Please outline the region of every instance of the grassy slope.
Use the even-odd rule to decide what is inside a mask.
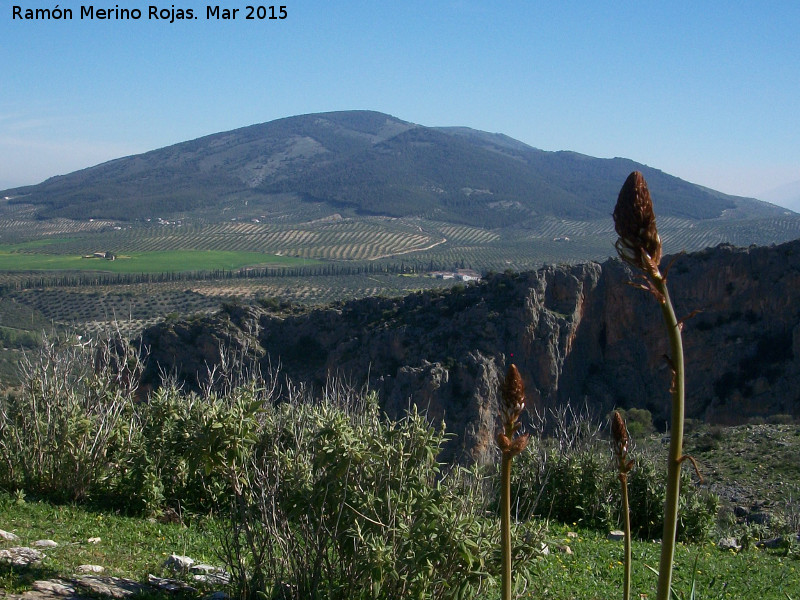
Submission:
[[[703,427],[686,435],[686,451],[696,457],[709,486],[725,500],[748,507],[757,502],[769,501],[772,509],[795,511],[795,518],[800,521],[800,428],[797,424],[789,425],[773,425],[754,424],[731,428]]]
[[[130,578],[139,581],[146,581],[148,573],[160,576],[174,576],[162,569],[163,561],[172,553],[189,555],[197,561],[213,564],[217,561],[207,528],[200,524],[186,526],[171,524],[162,524],[149,520],[87,510],[77,506],[57,506],[40,502],[17,503],[4,493],[0,498],[0,528],[16,533],[21,539],[17,542],[0,541],[0,547],[6,548],[18,545],[31,545],[35,540],[52,539],[58,543],[59,547],[43,549],[47,558],[37,567],[22,569],[0,565],[0,587],[10,591],[27,589],[34,580],[76,574],[78,565],[89,564],[104,566],[106,575]],[[99,543],[89,543],[88,538],[102,538]]]
[[[680,597],[689,597],[692,579],[696,581],[699,598],[764,599],[786,600],[788,594],[793,598],[800,596],[800,561],[797,554],[784,557],[777,552],[754,550],[738,553],[719,550],[714,543],[692,545],[679,544],[676,550],[676,564],[674,586]],[[562,527],[553,527],[550,538],[559,545],[568,545],[574,553],[569,555],[557,551],[541,559],[534,569],[536,577],[530,584],[530,593],[523,598],[602,600],[621,596],[622,562],[623,551],[621,542],[611,542],[595,532],[581,532],[578,538],[566,537],[567,531]],[[656,576],[648,567],[658,568],[660,545],[652,542],[635,542],[633,544],[632,598],[655,597]]]

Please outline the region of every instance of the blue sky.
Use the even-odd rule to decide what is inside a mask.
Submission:
[[[441,0],[399,2],[286,0],[287,19],[274,21],[244,20],[247,2],[219,2],[219,6],[240,9],[235,21],[206,20],[206,5],[196,2],[151,4],[160,8],[193,9],[197,20],[168,22],[147,19],[148,3],[117,1],[120,7],[144,9],[141,20],[81,21],[79,8],[92,2],[60,2],[75,11],[71,21],[24,21],[12,19],[12,8],[53,8],[55,3],[0,0],[0,188],[32,183],[121,156],[138,153],[220,131],[298,114],[336,110],[373,109],[426,126],[461,125],[505,134],[544,150],[571,150],[599,157],[623,156],[727,193],[753,196],[800,179],[800,3],[795,1],[755,2],[566,2]]]

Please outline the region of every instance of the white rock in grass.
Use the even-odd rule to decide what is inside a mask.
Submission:
[[[78,578],[74,581],[81,589],[89,592],[95,596],[109,597],[115,599],[124,599],[136,595],[148,593],[152,593],[152,588],[146,585],[127,579],[105,576],[86,575]]]
[[[38,540],[33,542],[33,546],[38,547],[57,547],[58,543],[52,540],[47,539]]]
[[[193,580],[213,585],[226,585],[230,584],[230,576],[223,571],[223,572],[205,574],[199,574],[193,575]]]
[[[8,549],[0,550],[0,563],[5,562],[17,566],[27,566],[33,563],[39,562],[47,556],[33,548],[25,547],[15,547]]]
[[[104,567],[99,565],[84,564],[77,567],[77,571],[81,573],[95,573],[99,574],[104,572]]]
[[[724,537],[719,540],[718,544],[718,548],[722,550],[733,550],[738,552],[742,547],[737,541],[735,537]]]
[[[92,537],[87,539],[87,543],[93,544],[97,544],[101,542],[101,538],[99,537]]]
[[[0,530],[0,539],[2,539],[6,541],[19,541],[19,537],[13,533],[2,530]]]
[[[208,564],[197,564],[192,566],[190,570],[193,575],[194,580],[212,584],[222,584],[226,585],[230,583],[230,577],[224,569]]]
[[[540,547],[540,553],[544,556],[549,556],[550,554],[550,548],[548,544],[544,542],[541,542]]]
[[[33,589],[39,592],[47,594],[54,597],[65,596],[74,597],[76,593],[75,587],[67,582],[55,579],[53,580],[43,580],[35,581],[32,585]]]
[[[176,571],[186,571],[194,565],[195,561],[191,557],[173,554],[168,557],[164,563],[164,566],[172,569]]]
[[[151,574],[148,574],[148,583],[151,585],[156,587],[161,590],[167,591],[171,593],[182,592],[196,593],[196,589],[184,582],[172,579],[157,577]]]
[[[202,563],[200,564],[196,564],[191,567],[191,572],[199,574],[208,574],[219,570],[219,568],[208,564]]]

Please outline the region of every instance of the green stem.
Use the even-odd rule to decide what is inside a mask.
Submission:
[[[503,453],[501,465],[501,539],[502,561],[502,600],[511,600],[512,586],[511,547],[510,515],[511,475],[511,467],[512,457],[507,453]]]
[[[631,535],[627,475],[621,472],[620,479],[622,486],[622,503],[624,534],[624,581],[623,600],[630,600],[632,555],[631,548]]]
[[[674,380],[672,390],[672,403],[666,496],[664,512],[664,521],[657,593],[657,600],[669,600],[670,594],[677,528],[680,486],[681,459],[683,455],[684,399],[684,360],[680,327],[668,294],[665,280],[659,277],[652,280],[663,297],[662,310],[669,337],[672,366],[674,370]]]

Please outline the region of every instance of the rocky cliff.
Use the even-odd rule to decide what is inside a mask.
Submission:
[[[205,373],[205,365],[218,362],[220,343],[245,351],[249,360],[280,366],[290,377],[321,386],[333,375],[378,389],[388,414],[400,415],[412,402],[426,410],[433,420],[445,419],[448,429],[458,435],[456,452],[464,451],[479,461],[490,453],[495,421],[497,380],[510,361],[516,363],[525,379],[530,407],[541,409],[567,402],[582,403],[601,415],[614,407],[647,407],[662,426],[669,413],[669,372],[664,357],[667,347],[660,311],[651,295],[626,284],[633,278],[627,267],[615,259],[601,264],[550,266],[534,272],[494,274],[475,284],[445,292],[427,291],[396,299],[366,298],[296,315],[278,316],[254,307],[229,306],[219,314],[186,322],[161,323],[143,333],[143,342],[151,350],[147,377],[154,379],[159,370],[173,370],[191,386]],[[736,423],[752,417],[786,412],[800,417],[800,240],[779,246],[742,248],[723,246],[697,253],[664,258],[662,268],[675,258],[668,275],[671,293],[678,315],[701,311],[684,324],[684,341],[687,363],[687,416],[715,422]]]

